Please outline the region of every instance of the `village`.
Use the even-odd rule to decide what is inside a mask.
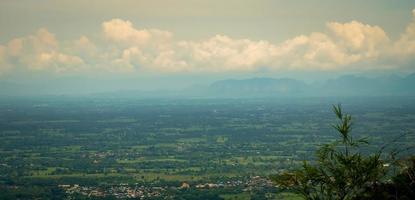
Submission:
[[[122,183],[115,185],[102,187],[96,186],[83,186],[78,184],[68,185],[59,185],[59,187],[65,191],[69,198],[74,198],[78,196],[82,196],[91,198],[95,197],[99,198],[106,197],[113,197],[117,199],[144,199],[160,197],[165,198],[172,196],[178,192],[188,190],[204,190],[227,189],[235,190],[235,188],[240,188],[244,192],[267,188],[268,189],[276,189],[275,185],[267,177],[253,176],[245,180],[235,180],[213,183],[200,183],[193,185],[187,182],[182,182],[180,186],[147,186],[136,184],[131,185],[131,184]]]

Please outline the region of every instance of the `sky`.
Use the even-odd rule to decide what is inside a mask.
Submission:
[[[211,0],[207,1],[195,0],[154,0],[150,1],[134,0],[18,0],[0,0],[0,80],[24,83],[52,82],[59,79],[96,81],[97,85],[109,81],[119,85],[118,89],[131,84],[138,88],[158,88],[183,87],[195,84],[207,84],[214,80],[230,78],[245,78],[262,76],[271,77],[293,77],[314,80],[324,77],[351,73],[368,75],[384,73],[408,74],[415,71],[415,1],[411,0],[289,0]]]

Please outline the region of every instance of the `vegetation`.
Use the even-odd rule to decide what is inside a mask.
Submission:
[[[307,160],[307,166],[313,166],[318,160],[313,156],[318,144],[331,143],[337,139],[328,125],[335,123],[328,108],[331,102],[340,100],[331,98],[255,99],[156,99],[91,98],[49,97],[51,98],[15,99],[0,99],[0,192],[0,199],[31,199],[98,198],[128,198],[117,194],[126,194],[130,189],[154,195],[145,199],[156,199],[162,196],[189,198],[205,198],[242,199],[298,199],[298,196],[275,186],[269,179],[269,175],[292,170],[302,166],[303,160]],[[363,157],[376,155],[381,145],[398,137],[403,127],[408,131],[415,132],[415,100],[410,98],[346,98],[341,100],[350,110],[357,125],[352,132],[362,137],[370,138],[370,144],[362,143],[352,137],[348,143],[358,143],[360,152]],[[411,135],[403,135],[391,147],[405,148],[414,145],[415,137]],[[393,190],[394,185],[379,185],[384,191]],[[355,154],[355,145],[349,145],[349,155]],[[190,188],[185,190],[180,189],[183,182],[189,183]],[[379,174],[382,184],[390,175]],[[337,146],[339,150],[344,148],[341,142]],[[397,173],[403,168],[396,168]],[[392,167],[387,173],[396,169]]]
[[[415,190],[414,173],[414,164],[409,168],[404,168],[403,172],[394,177],[392,183],[388,183],[386,178],[388,170],[392,168],[389,163],[381,157],[385,146],[378,151],[369,155],[365,155],[361,150],[361,145],[367,145],[368,141],[364,139],[354,139],[350,133],[352,129],[352,119],[351,115],[343,113],[340,105],[332,107],[339,122],[334,127],[339,134],[340,139],[328,144],[321,146],[317,151],[316,155],[317,159],[312,163],[304,161],[302,168],[281,174],[273,177],[273,179],[278,185],[292,190],[300,194],[306,199],[314,200],[321,199],[338,199],[342,200],[347,199],[388,199],[392,197],[406,198],[413,199]]]

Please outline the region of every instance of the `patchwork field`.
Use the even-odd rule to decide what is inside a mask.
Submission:
[[[0,184],[9,191],[13,192],[10,186],[24,187],[28,185],[40,186],[37,190],[64,185],[100,186],[105,187],[122,184],[132,185],[171,186],[179,187],[183,182],[193,185],[209,183],[224,184],[229,181],[241,190],[232,190],[234,194],[228,194],[225,189],[215,190],[225,199],[248,199],[253,194],[244,192],[252,178],[258,176],[266,179],[269,175],[297,167],[304,160],[313,160],[313,151],[321,144],[333,141],[338,138],[331,126],[335,119],[330,106],[341,101],[346,111],[353,115],[354,125],[353,133],[355,137],[367,137],[371,143],[366,150],[367,154],[377,150],[382,146],[398,138],[394,143],[389,146],[389,150],[404,149],[401,156],[413,153],[412,147],[415,143],[415,99],[373,98],[352,98],[266,99],[224,100],[214,99],[174,100],[170,99],[158,100],[145,100],[133,99],[117,100],[94,98],[77,99],[55,97],[56,99],[34,99],[30,100],[16,99],[1,99],[0,105]],[[239,180],[245,184],[236,185]],[[289,193],[281,193],[285,195],[291,198]],[[399,138],[405,132],[409,133]]]

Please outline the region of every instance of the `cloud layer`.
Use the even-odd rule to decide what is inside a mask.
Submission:
[[[269,70],[273,71],[284,70],[347,70],[364,69],[368,70],[399,69],[414,63],[415,53],[415,8],[412,21],[397,40],[392,41],[381,27],[354,21],[346,23],[333,22],[327,23],[325,31],[312,33],[295,37],[278,44],[273,44],[267,41],[256,41],[248,39],[234,38],[224,35],[216,35],[210,38],[195,41],[187,40],[176,40],[172,32],[156,29],[137,29],[129,20],[113,19],[102,23],[102,36],[94,39],[84,36],[72,41],[59,41],[54,34],[43,28],[31,35],[13,39],[4,44],[0,44],[0,74],[5,74],[15,71],[50,71],[60,73],[71,71],[89,71],[124,72],[145,71],[168,72],[224,72]]]

